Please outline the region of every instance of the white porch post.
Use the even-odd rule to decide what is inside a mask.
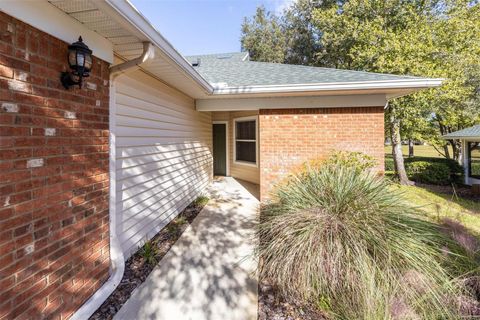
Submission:
[[[470,158],[469,160],[468,144],[466,140],[461,140],[462,152],[462,164],[464,168],[464,183],[468,185],[470,184],[469,174],[469,164]]]

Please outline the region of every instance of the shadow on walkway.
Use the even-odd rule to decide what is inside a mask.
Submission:
[[[256,241],[253,233],[258,217],[258,200],[237,181],[229,177],[215,179],[209,189],[210,201],[190,226],[140,287],[136,289],[132,296],[116,315],[114,319],[171,319],[176,320],[191,319],[199,320],[206,319],[236,320],[257,319],[257,305],[258,301],[256,268],[257,264],[252,255]]]

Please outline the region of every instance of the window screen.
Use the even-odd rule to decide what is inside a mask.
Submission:
[[[246,162],[256,164],[256,120],[250,120],[246,121],[235,121],[235,147],[236,161]]]
[[[467,148],[468,148],[469,160],[469,173],[470,177],[476,178],[480,178],[480,147],[479,143],[471,142],[469,142]]]

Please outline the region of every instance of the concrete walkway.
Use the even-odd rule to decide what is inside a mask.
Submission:
[[[131,320],[138,319],[179,320],[240,320],[257,319],[257,278],[255,273],[256,263],[252,257],[255,241],[253,230],[257,220],[258,200],[233,178],[218,178],[212,184],[209,190],[211,200],[177,242],[159,263],[142,285],[133,292],[132,296],[113,319]]]

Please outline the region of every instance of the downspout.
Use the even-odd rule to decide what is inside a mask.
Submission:
[[[110,183],[109,190],[110,194],[109,201],[109,217],[110,239],[110,278],[72,315],[71,320],[82,320],[87,319],[95,312],[117,287],[120,283],[123,277],[125,266],[124,257],[117,234],[116,225],[116,171],[115,167],[116,153],[116,135],[115,130],[116,124],[115,113],[116,115],[115,83],[117,78],[122,74],[138,69],[140,65],[154,58],[154,46],[149,42],[143,43],[143,51],[140,57],[110,67],[109,96],[109,146],[110,144],[109,159]]]

